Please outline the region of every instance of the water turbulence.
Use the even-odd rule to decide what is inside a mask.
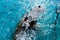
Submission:
[[[36,25],[38,16],[42,13],[44,12],[44,10],[42,6],[37,6],[33,8],[26,14],[24,16],[21,20],[21,22],[19,22],[19,24],[17,28],[15,33],[14,40],[35,40],[36,39],[35,36],[36,38],[36,33],[35,33],[37,26]]]

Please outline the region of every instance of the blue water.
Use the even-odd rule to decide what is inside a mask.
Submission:
[[[47,0],[36,0],[38,1],[34,0],[35,1],[31,0],[0,0],[0,40],[12,40],[13,39],[13,35],[16,29],[18,23],[26,12],[28,12],[31,8],[37,6],[35,5],[40,5],[44,7],[45,7],[46,12],[44,13],[46,14],[43,14],[44,18],[43,19],[39,19],[38,22],[39,23],[41,24],[41,29],[40,27],[41,32],[36,31],[38,32],[36,32],[37,37],[36,35],[36,40],[54,40],[54,35],[55,36],[52,28],[50,28],[52,24],[53,26],[55,25],[53,25],[56,18],[56,11],[55,11],[58,6],[60,2],[60,0],[49,0],[51,1]],[[59,13],[57,25],[54,27],[56,27],[56,34],[57,38],[55,40],[60,40],[60,15]],[[58,3],[57,5],[55,4]],[[55,2],[57,3],[54,3]]]

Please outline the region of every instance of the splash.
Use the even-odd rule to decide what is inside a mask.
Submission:
[[[20,33],[16,34],[17,39],[15,40],[35,40],[35,31],[31,30],[29,31],[25,32],[27,31],[20,31]]]
[[[38,6],[34,7],[32,10],[31,8],[31,12],[30,10],[27,15],[26,13],[21,21],[23,22],[20,22],[18,27],[17,30],[19,30],[15,32],[17,32],[15,36],[16,38],[16,40],[35,40],[36,38],[36,32],[35,31],[37,27],[36,28],[37,19],[40,14],[44,12],[44,10],[41,6]],[[19,29],[19,27],[20,27],[20,28]]]

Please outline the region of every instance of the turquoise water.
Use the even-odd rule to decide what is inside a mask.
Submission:
[[[58,6],[60,2],[60,0],[50,0],[50,1],[49,0],[35,0],[33,1],[33,0],[0,0],[0,40],[12,40],[13,37],[13,35],[16,29],[17,25],[20,20],[23,17],[24,14],[30,10],[32,7],[35,7],[36,5],[40,5],[44,7],[46,12],[44,14],[40,14],[45,17],[44,18],[41,18],[40,17],[38,18],[38,23],[40,23],[41,28],[39,28],[41,31],[38,31],[36,33],[37,36],[36,36],[36,40],[60,40],[60,13],[58,17],[57,25],[55,25],[56,28],[55,30],[57,31],[55,32],[56,34],[54,35],[53,27],[52,26],[54,26],[53,24],[54,24],[54,22],[56,18],[56,11],[55,11]],[[55,38],[55,35],[56,35],[56,39],[54,39]],[[55,4],[54,2],[56,2]],[[57,4],[58,3],[58,4]]]

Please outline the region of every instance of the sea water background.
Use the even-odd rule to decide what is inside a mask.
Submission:
[[[0,0],[0,40],[12,40],[14,32],[15,32],[17,25],[19,21],[20,19],[21,21],[21,19],[26,12],[27,12],[32,8],[38,5],[40,5],[44,7],[45,9],[45,13],[41,14],[40,15],[38,18],[38,22],[40,29],[39,27],[39,31],[36,32],[36,40],[54,40],[55,36],[53,30],[54,24],[53,26],[56,16],[56,10],[55,12],[56,7],[57,7],[59,6],[55,4],[58,3],[59,5],[60,1],[60,0]],[[56,40],[60,40],[60,13],[59,15],[58,22],[56,26],[55,25],[56,29],[56,33],[55,31],[57,38],[56,36]],[[42,14],[43,18],[41,16]],[[55,2],[57,3],[54,3]]]

